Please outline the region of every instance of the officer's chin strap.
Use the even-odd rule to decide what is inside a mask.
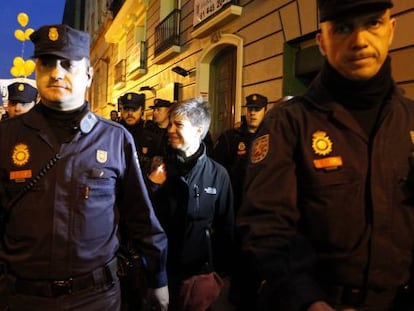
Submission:
[[[92,131],[92,130],[97,123],[98,121],[97,117],[91,112],[89,111],[81,118],[79,126],[80,126],[80,129],[83,134],[87,134]]]

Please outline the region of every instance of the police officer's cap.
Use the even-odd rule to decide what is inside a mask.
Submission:
[[[145,94],[141,93],[135,93],[131,92],[125,94],[120,97],[118,103],[124,108],[130,108],[136,110],[138,110],[141,106],[144,110],[145,104]]]
[[[80,60],[83,58],[89,58],[90,48],[90,38],[88,33],[73,28],[64,24],[58,24],[56,25],[48,25],[40,27],[37,31],[33,32],[30,36],[31,41],[34,43],[34,57],[36,58],[45,55],[53,55],[70,60]]]
[[[154,100],[154,105],[150,106],[150,108],[154,109],[158,108],[167,107],[167,108],[171,106],[172,104],[172,102],[162,99],[158,98]]]
[[[29,103],[35,101],[36,101],[38,92],[36,88],[27,83],[20,82],[16,82],[9,85],[8,86],[8,100],[11,101],[21,103]]]
[[[266,106],[268,102],[268,98],[260,94],[254,93],[256,94],[252,94],[246,97],[246,104],[242,107],[261,108],[262,108]]]
[[[330,21],[344,16],[348,16],[351,14],[359,14],[369,12],[373,12],[387,9],[393,7],[393,4],[391,0],[318,0],[320,22]]]

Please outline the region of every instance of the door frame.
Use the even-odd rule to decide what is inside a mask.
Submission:
[[[208,101],[210,89],[210,65],[215,56],[223,49],[230,45],[236,46],[236,68],[235,77],[236,77],[234,94],[235,102],[234,123],[240,122],[241,118],[242,94],[242,82],[243,60],[243,40],[241,37],[231,34],[216,33],[212,38],[206,38],[206,42],[201,46],[206,46],[203,50],[197,63],[196,68],[197,75],[196,80],[196,94],[202,96],[204,100]]]

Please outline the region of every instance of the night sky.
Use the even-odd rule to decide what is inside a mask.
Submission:
[[[33,45],[31,41],[27,40],[23,42],[16,39],[14,34],[16,30],[20,29],[24,31],[29,28],[36,30],[42,25],[53,24],[57,24],[62,22],[65,0],[2,0],[0,6],[0,79],[16,78],[10,72],[15,57],[20,56],[25,60],[30,59],[33,53]],[[18,13],[26,13],[29,18],[28,24],[24,27],[20,25],[17,19]],[[34,79],[34,73],[28,77]]]

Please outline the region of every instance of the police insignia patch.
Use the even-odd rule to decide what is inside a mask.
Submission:
[[[269,134],[266,134],[255,139],[252,143],[252,147],[250,157],[251,163],[257,163],[261,161],[267,156],[269,149]]]
[[[101,150],[97,150],[96,153],[96,160],[100,163],[105,163],[107,160],[107,151]]]
[[[16,145],[15,146],[13,150],[12,157],[12,159],[13,163],[18,166],[22,166],[28,163],[29,157],[30,159],[30,154],[28,146],[25,144],[21,143]]]
[[[59,35],[58,30],[56,27],[52,27],[49,29],[48,38],[52,41],[57,41],[59,39]]]
[[[332,148],[333,144],[326,132],[322,131],[317,131],[313,133],[312,144],[312,149],[314,150],[315,154],[324,156],[332,152]]]
[[[244,142],[239,142],[238,147],[237,153],[238,155],[242,155],[246,154],[247,151],[246,146]]]

